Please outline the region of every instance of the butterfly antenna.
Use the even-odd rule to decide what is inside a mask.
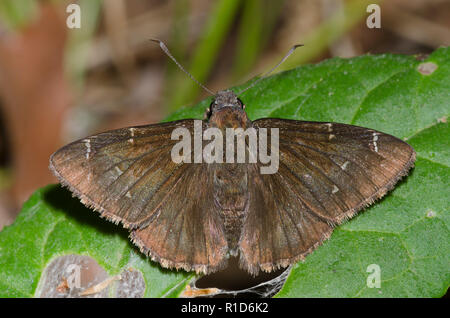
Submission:
[[[295,44],[282,59],[278,64],[277,64],[270,70],[257,80],[251,84],[251,85],[237,93],[237,96],[241,95],[243,93],[254,86],[256,84],[266,77],[281,65],[298,47],[305,46],[302,44]]]
[[[196,83],[206,91],[212,95],[214,95],[216,94],[206,87],[192,76],[182,65],[178,62],[170,52],[167,47],[161,40],[155,39],[150,39],[151,41],[159,43],[160,48],[162,49],[167,56],[171,58],[180,69],[185,73]]]

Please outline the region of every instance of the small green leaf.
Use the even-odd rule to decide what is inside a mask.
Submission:
[[[307,65],[266,78],[242,96],[249,118],[274,117],[307,120],[342,122],[380,130],[406,140],[417,152],[416,166],[409,176],[399,183],[394,191],[350,221],[335,229],[331,238],[303,261],[295,265],[277,297],[441,297],[450,285],[450,215],[448,210],[450,193],[450,132],[447,121],[450,110],[450,48],[440,48],[423,61],[411,56],[386,54],[362,56],[350,59],[333,58],[316,65]],[[38,190],[24,206],[15,223],[0,233],[0,296],[35,296],[38,283],[46,266],[59,255],[78,254],[91,256],[112,276],[129,267],[137,269],[143,274],[146,284],[145,296],[178,296],[194,275],[164,270],[141,255],[128,240],[126,231],[101,219],[69,196],[67,191],[54,186]],[[184,108],[171,115],[166,121],[187,118],[202,118],[212,98],[208,98],[192,108]],[[370,288],[368,282],[371,272],[367,270],[374,264],[380,268],[381,288]]]

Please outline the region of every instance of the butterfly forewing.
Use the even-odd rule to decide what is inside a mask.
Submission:
[[[51,168],[63,184],[67,185],[86,204],[101,212],[103,216],[116,222],[123,222],[125,227],[136,227],[150,217],[159,203],[164,200],[166,190],[170,188],[182,174],[186,167],[180,164],[175,164],[170,157],[170,150],[176,141],[171,140],[171,132],[178,127],[192,128],[192,121],[185,120],[172,123],[124,128],[88,137],[70,144],[62,148],[53,155],[50,162]]]
[[[301,259],[331,234],[332,227],[351,217],[357,212],[385,194],[403,176],[408,172],[415,160],[415,152],[408,144],[392,136],[369,129],[350,125],[331,123],[306,122],[277,119],[264,119],[253,122],[256,128],[279,128],[279,152],[280,160],[278,173],[270,175],[259,175],[254,168],[249,168],[253,177],[249,187],[251,201],[240,239],[241,262],[250,272],[257,273],[260,269],[268,271],[290,264],[297,260]]]

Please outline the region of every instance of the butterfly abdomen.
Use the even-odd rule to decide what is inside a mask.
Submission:
[[[240,164],[228,164],[224,163],[216,166],[213,170],[214,200],[220,214],[224,227],[228,245],[231,251],[236,250],[242,227],[246,214],[249,198],[247,169],[246,165]]]

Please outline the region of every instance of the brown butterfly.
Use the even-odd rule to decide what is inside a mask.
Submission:
[[[233,91],[222,91],[217,93],[201,124],[204,129],[214,127],[225,132],[226,128],[253,128],[257,130],[279,128],[279,165],[277,173],[261,174],[262,163],[199,163],[173,162],[170,152],[178,141],[171,138],[174,129],[183,127],[193,133],[195,120],[182,120],[166,123],[118,129],[84,138],[61,148],[50,158],[50,168],[63,185],[67,186],[84,204],[99,212],[104,217],[129,229],[132,241],[145,253],[164,267],[209,274],[226,266],[228,257],[238,255],[241,267],[255,276],[260,270],[269,272],[301,260],[332,234],[334,227],[351,218],[358,212],[386,194],[414,164],[415,152],[411,146],[396,137],[374,130],[345,124],[301,121],[269,118],[250,121],[244,109],[244,105]],[[162,48],[172,58],[163,43],[159,42]]]

